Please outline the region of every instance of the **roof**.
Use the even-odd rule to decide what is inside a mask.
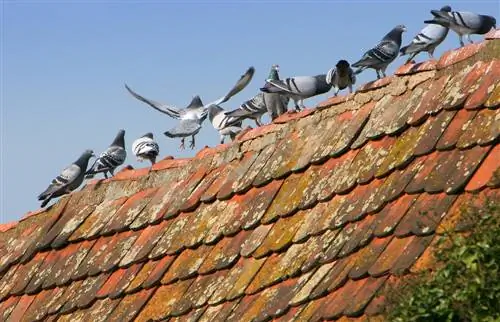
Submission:
[[[487,35],[489,40],[445,53],[439,61],[403,66],[392,76],[363,85],[353,95],[331,98],[314,109],[282,115],[271,124],[247,131],[230,144],[203,149],[192,159],[164,159],[151,168],[122,170],[111,179],[90,181],[82,190],[63,197],[52,207],[29,214],[17,223],[0,225],[0,320],[16,321],[151,320],[193,321],[254,320],[317,320],[321,319],[364,320],[379,316],[384,306],[383,288],[398,282],[401,276],[432,268],[434,243],[441,231],[461,226],[460,210],[463,205],[499,197],[500,121],[500,29]]]

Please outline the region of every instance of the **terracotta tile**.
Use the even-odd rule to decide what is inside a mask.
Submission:
[[[298,212],[292,216],[278,220],[274,225],[267,235],[264,240],[261,244],[252,254],[253,257],[258,258],[266,256],[272,252],[278,252],[292,244],[292,240],[296,232],[302,223],[304,219],[304,212]]]
[[[226,278],[222,281],[220,283],[208,301],[208,305],[215,305],[228,300],[232,300],[242,295],[249,284],[262,266],[266,259],[254,259],[252,258],[246,259],[241,258],[226,274]]]
[[[437,66],[437,70],[442,69],[462,61],[468,58],[473,56],[483,48],[486,42],[479,42],[481,43],[470,44],[460,48],[456,49],[450,50],[444,53],[439,60]]]
[[[392,239],[392,237],[385,238],[374,238],[370,243],[370,244],[360,250],[357,254],[356,259],[352,266],[349,267],[348,277],[355,280],[367,277],[369,270],[378,259],[380,255],[386,248]]]
[[[238,165],[237,161],[231,162],[233,163],[225,164],[220,166],[221,169],[217,177],[205,191],[200,198],[200,201],[205,202],[211,202],[215,200],[218,193],[220,189],[224,184],[231,173],[234,169],[234,167]]]
[[[373,298],[365,309],[364,312],[366,315],[370,317],[382,314],[385,306],[385,297],[383,296],[378,296]]]
[[[396,71],[395,74],[399,76],[408,75],[425,71],[434,70],[436,69],[437,61],[435,60],[428,60],[423,62],[417,63],[411,63],[400,66]]]
[[[174,168],[182,167],[187,164],[192,160],[190,159],[172,159],[174,158],[169,156],[154,164],[151,169],[153,171],[157,171],[169,169]]]
[[[267,257],[263,265],[251,281],[247,282],[246,286],[248,286],[245,290],[245,294],[254,294],[260,291],[266,287],[274,284],[280,280],[278,275],[280,275],[279,268],[280,268],[279,264],[283,258],[283,255],[273,254]]]
[[[329,184],[327,184],[318,198],[320,201],[328,199],[332,194],[333,192],[337,194],[344,194],[350,191],[355,186],[357,178],[349,176],[352,171],[353,164],[352,162],[355,158],[359,150],[350,150],[340,158],[343,158],[342,162],[336,170],[334,171],[329,179]]]
[[[192,310],[185,315],[184,315],[177,317],[173,317],[169,319],[169,322],[195,322],[199,321],[201,317],[205,312],[209,306],[205,306],[198,309],[196,309]]]
[[[427,179],[434,169],[436,165],[446,159],[453,151],[446,151],[444,152],[435,152],[423,157],[418,159],[415,168],[415,172],[411,180],[404,189],[404,191],[410,194],[420,193],[424,191]]]
[[[20,269],[18,273],[18,268],[22,265],[16,265],[12,266],[4,273],[0,279],[0,301],[2,301],[6,298],[7,298],[12,287],[13,288],[16,284],[16,279],[20,278],[22,275],[24,278],[24,274],[20,273],[21,269]]]
[[[194,280],[186,291],[184,295],[175,306],[176,310],[180,312],[183,312],[206,305],[209,299],[219,286],[224,280],[228,271],[219,271],[213,274],[204,276],[199,276]]]
[[[251,256],[254,251],[259,247],[266,238],[269,232],[273,228],[274,223],[266,225],[261,225],[252,230],[250,234],[246,240],[242,243],[240,252],[241,256],[246,257]]]
[[[392,146],[395,140],[393,137],[385,137],[377,141],[369,141],[358,153],[353,161],[352,168],[356,170],[355,176],[357,183],[364,184],[372,180],[376,171],[378,166],[382,163],[384,158],[389,152],[389,150]]]
[[[493,29],[493,28],[486,34],[485,35],[485,39],[489,40],[492,39],[496,39],[500,38],[500,33],[499,29]]]
[[[146,304],[135,320],[138,321],[143,321],[158,320],[182,313],[175,310],[175,306],[181,299],[193,281],[192,279],[169,285],[160,286]]]
[[[420,156],[425,155],[435,150],[436,144],[457,112],[455,111],[443,111],[436,116],[429,118],[430,124],[426,131],[419,139],[413,152],[414,156]]]
[[[101,230],[100,232],[102,235],[106,235],[127,230],[128,227],[141,213],[157,191],[157,188],[150,188],[136,193],[127,199],[127,200],[119,209]]]
[[[96,295],[97,298],[103,298],[108,297],[110,293],[115,291],[117,285],[122,279],[125,276],[127,269],[123,268],[124,269],[119,269],[111,273],[108,278],[97,292]]]
[[[324,217],[325,223],[321,223],[321,227],[322,226],[326,225],[327,228],[334,229],[342,226],[347,221],[341,216],[340,211],[342,207],[347,200],[346,196],[335,195],[333,199],[328,202],[328,208]]]
[[[298,267],[300,269],[300,273],[308,272],[315,269],[325,262],[324,255],[326,251],[330,246],[339,233],[340,229],[334,230],[327,230],[320,235],[310,237],[305,243],[295,246],[292,245],[296,251],[300,251],[301,253],[295,261],[292,257],[294,252],[290,251],[290,256],[287,256],[293,261],[288,270],[290,275],[294,276],[299,273]]]
[[[278,124],[285,123],[305,117],[315,112],[315,109],[310,108],[306,108],[299,112],[291,111],[289,111],[281,115],[273,121],[273,123]]]
[[[359,87],[356,91],[357,92],[365,92],[371,90],[372,90],[386,86],[390,84],[391,82],[395,77],[393,76],[389,76],[381,79],[378,79],[367,83]]]
[[[134,243],[119,262],[119,267],[124,267],[129,265],[146,259],[151,251],[167,229],[168,221],[164,221],[159,224],[150,226],[148,226],[141,231]]]
[[[179,208],[183,212],[189,212],[195,210],[200,203],[200,199],[201,197],[217,178],[220,173],[224,168],[216,168],[206,174],[196,187],[192,191],[189,197],[185,201]]]
[[[418,105],[410,116],[407,122],[411,125],[416,125],[421,123],[426,117],[432,113],[436,113],[436,103],[438,98],[441,94],[449,80],[450,80],[450,76],[444,75],[439,78],[435,80],[431,83],[429,88],[423,95],[421,100],[420,105]]]
[[[96,301],[91,307],[84,311],[84,317],[91,317],[92,321],[99,322],[104,322],[111,318],[110,315],[119,303],[121,301],[118,299],[112,300],[107,298],[103,300]],[[81,312],[83,311],[78,311]],[[87,321],[89,320],[84,320]]]
[[[346,257],[347,258],[338,259],[335,263],[333,267],[329,272],[323,279],[314,289],[311,293],[309,297],[315,299],[323,296],[337,289],[343,285],[348,279],[348,274],[355,262],[354,256]]]
[[[5,232],[11,229],[16,227],[18,223],[18,221],[12,221],[12,222],[1,224],[0,225],[0,232]]]
[[[227,237],[218,242],[213,248],[209,254],[205,259],[198,271],[199,274],[208,274],[228,267],[238,260],[240,251],[245,240],[249,237],[250,233],[249,231],[242,231],[233,237],[229,238]]]
[[[206,175],[209,170],[208,166],[204,165],[197,169],[182,186],[178,188],[175,194],[175,198],[173,198],[165,212],[163,218],[168,219],[173,217],[177,215],[180,211],[180,209],[196,187],[197,187]]]
[[[269,123],[271,124],[266,124],[264,125],[251,130],[243,135],[243,136],[238,139],[241,141],[245,141],[254,139],[264,135],[278,131],[279,131],[280,127],[280,125]]]
[[[60,257],[60,252],[54,251],[49,251],[43,262],[36,270],[32,276],[31,280],[24,290],[24,294],[31,294],[38,293],[41,289],[43,282],[51,275],[52,267],[59,261]]]
[[[212,245],[222,238],[224,234],[223,229],[227,226],[231,225],[232,221],[236,214],[238,205],[234,202],[221,201],[217,200],[210,206],[210,209],[206,209],[207,212],[212,213],[212,216],[207,214],[207,218],[203,217],[202,221],[199,222],[201,229],[198,230],[197,234],[193,234],[191,242],[196,241],[193,239],[203,237],[203,243]],[[206,221],[207,228],[203,229]],[[239,226],[237,230],[239,231]]]
[[[315,144],[310,146],[310,150],[307,154],[307,158],[302,158],[297,161],[298,166],[303,168],[309,163],[317,164],[325,162],[329,157],[329,151],[331,151],[337,142],[340,135],[340,129],[348,124],[353,115],[351,111],[348,111],[332,117],[326,118],[322,121],[318,123],[318,133],[314,134],[314,138],[310,141]]]
[[[19,295],[23,294],[25,289],[29,284],[31,280],[36,274],[38,268],[42,266],[46,258],[50,252],[46,252],[42,253],[37,253],[32,260],[25,264],[19,265],[13,274],[10,281],[2,279],[2,285],[9,289],[8,294],[12,294]]]
[[[265,173],[270,176],[261,179],[263,183],[267,182],[269,178],[276,179],[284,178],[291,173],[293,168],[297,162],[300,155],[303,149],[306,148],[307,141],[310,137],[307,137],[306,128],[297,129],[281,140],[278,147],[273,155],[269,159],[266,164],[266,169],[272,166],[272,171],[266,172],[261,172],[261,175]]]
[[[255,227],[261,220],[278,191],[282,185],[282,181],[274,181],[263,187],[257,188],[253,188],[245,193],[244,195],[236,195],[228,203],[227,212],[233,214],[228,217],[224,211],[224,217],[217,220],[216,227],[219,232],[222,231],[223,235],[228,236],[233,235],[242,229],[250,229]],[[211,235],[215,234],[211,231]]]
[[[196,275],[203,262],[208,255],[212,249],[212,247],[202,245],[195,250],[188,249],[184,250],[174,261],[166,273],[163,277],[161,281],[162,284],[168,284],[174,282],[179,279],[183,280]]]
[[[349,95],[344,95],[342,96],[337,96],[327,97],[329,98],[325,101],[320,102],[317,106],[318,109],[321,109],[329,107],[340,104],[346,101]]]
[[[125,202],[127,199],[127,197],[123,197],[114,200],[106,201],[97,206],[97,207],[85,220],[68,239],[71,243],[72,242],[89,239],[96,237],[102,229],[108,222],[116,213]]]
[[[296,307],[290,307],[286,313],[286,314],[283,315],[275,318],[272,320],[276,322],[295,321],[297,317],[302,311],[306,306],[308,304],[304,304]]]
[[[467,129],[471,125],[472,121],[476,115],[478,111],[469,111],[464,109],[460,109],[450,123],[445,131],[440,138],[436,146],[436,150],[447,150],[453,148],[456,144],[459,138]]]
[[[143,266],[143,267],[131,284],[127,290],[139,287],[140,284],[144,288],[150,288],[153,286],[157,285],[167,271],[170,267],[173,262],[176,258],[175,256],[166,256],[159,260],[151,262],[155,266],[151,267],[147,264]]]
[[[9,321],[21,321],[22,318],[28,308],[32,303],[35,298],[35,295],[23,295],[17,303],[15,307],[12,311],[9,316]]]
[[[397,237],[407,236],[411,234],[419,235],[428,235],[433,233],[441,220],[447,212],[456,198],[456,195],[447,195],[443,193],[434,195],[429,194],[421,194],[399,223],[394,233]]]
[[[456,150],[451,153],[442,153],[447,154],[447,158],[445,159],[440,158],[437,162],[437,164],[425,181],[425,191],[431,193],[443,191],[449,194],[453,194],[462,190],[472,176],[479,164],[490,150],[490,146],[484,147],[477,146],[469,150],[462,151]]]
[[[488,108],[493,108],[498,106],[499,104],[500,106],[500,84],[498,84],[493,90],[489,97],[488,98],[484,103],[484,106]]]
[[[375,277],[383,276],[391,270],[398,260],[402,255],[406,248],[412,243],[414,238],[420,238],[415,236],[403,238],[392,238],[391,242],[387,246],[376,261],[370,268],[368,272],[370,276]]]
[[[376,106],[382,110],[378,114],[376,119],[372,120],[376,122],[376,126],[372,126],[372,131],[367,133],[367,138],[377,138],[384,134],[394,135],[393,134],[401,133],[408,126],[406,121],[416,107],[415,97],[411,98],[421,93],[408,91],[402,95],[393,98],[392,100],[387,96],[380,100],[380,105]],[[402,84],[403,88],[406,89],[406,85]]]
[[[430,244],[434,236],[428,236],[426,237],[415,237],[410,244],[407,245],[407,246],[399,258],[394,264],[391,269],[391,273],[395,275],[400,275],[408,273],[410,268],[420,256],[423,252]]]
[[[412,127],[406,131],[397,139],[382,163],[380,165],[375,175],[376,178],[380,178],[385,176],[393,170],[399,168],[405,167],[411,162],[414,157],[414,153],[419,141],[425,134],[429,132],[432,122],[428,121],[419,127]]]
[[[108,319],[108,321],[142,321],[143,314],[154,298],[152,295],[156,296],[155,289],[148,289],[124,297],[112,312]]]
[[[306,204],[310,206],[319,200],[323,201],[331,198],[333,194],[332,187],[334,183],[329,180],[333,173],[337,170],[338,166],[342,164],[343,158],[332,158],[328,160],[328,161],[321,165],[313,165],[306,171],[311,173],[309,176],[317,182],[312,181],[311,184],[306,187],[307,191],[305,194],[303,199],[299,205],[299,208],[305,209]]]
[[[67,288],[62,288],[58,287],[54,289],[52,294],[48,301],[44,306],[45,310],[44,314],[53,314],[59,311],[59,310],[64,304],[68,297],[66,296],[71,295],[72,290],[78,287],[81,283],[81,281],[70,284]]]
[[[495,171],[499,168],[498,161],[500,158],[500,146],[496,144],[488,154],[477,170],[471,178],[469,182],[465,188],[466,191],[471,192],[475,192],[480,190],[484,188],[489,181],[493,176]]]
[[[233,310],[237,307],[241,300],[240,299],[230,302],[226,302],[222,304],[215,306],[209,306],[201,317],[200,316],[199,322],[222,321],[226,321]]]
[[[294,321],[319,321],[323,318],[319,315],[319,310],[321,307],[328,300],[327,296],[319,299],[310,302],[305,306],[295,318]]]
[[[259,154],[252,164],[248,169],[245,174],[245,176],[241,178],[235,183],[233,188],[235,193],[241,193],[248,190],[252,187],[252,183],[260,173],[265,166],[268,160],[273,154],[276,148],[275,144],[270,144],[265,147]]]
[[[437,263],[435,256],[435,254],[438,242],[441,237],[435,236],[431,243],[424,251],[410,269],[410,273],[429,273],[436,269]]]
[[[237,161],[238,165],[233,168],[226,178],[226,181],[222,185],[219,190],[217,194],[217,199],[222,200],[228,199],[235,193],[235,189],[238,185],[240,180],[244,178],[247,172],[252,165],[258,157],[259,153],[252,152],[248,152],[243,155],[242,159]]]
[[[319,310],[322,317],[328,319],[337,319],[341,317],[344,311],[348,305],[352,303],[354,295],[361,291],[359,289],[363,288],[366,282],[366,279],[357,281],[349,280],[346,283],[343,287],[328,295],[327,294],[327,299],[323,304]],[[369,292],[368,288],[361,292]]]
[[[52,272],[53,272],[52,276],[45,281],[43,285],[44,289],[45,288],[51,287],[54,281],[57,286],[61,286],[65,284],[72,279],[75,279],[77,275],[78,269],[83,262],[97,240],[90,241],[84,241],[80,243],[76,244],[71,244],[67,246],[64,250],[71,253],[69,257],[63,260],[58,261],[53,267]],[[63,254],[60,255],[64,258]]]
[[[284,182],[265,214],[261,221],[262,224],[267,224],[276,220],[277,218],[285,216],[294,212],[300,204],[305,187],[308,185],[308,182],[304,181],[301,174],[291,174]]]
[[[97,256],[93,258],[98,265],[89,268],[88,274],[94,275],[100,272],[106,272],[111,270],[117,267],[119,262],[122,258],[128,251],[135,241],[140,234],[140,232],[135,232],[129,231],[112,236],[111,240],[107,240],[108,244],[103,253],[101,253]],[[112,252],[109,252],[109,248],[113,250]]]
[[[125,168],[115,174],[111,179],[112,180],[137,180],[148,175],[150,171],[150,168],[132,169],[134,168],[130,169]]]
[[[173,219],[168,220],[166,224],[166,228],[164,234],[151,251],[148,256],[149,259],[157,259],[162,257],[166,254],[170,247],[174,239],[177,235],[181,233],[183,229],[192,217],[192,216],[185,214],[181,214]]]
[[[354,232],[340,250],[338,254],[339,257],[343,257],[347,256],[365,246],[369,243],[374,236],[373,234],[375,226],[375,216],[365,216],[367,217],[357,222],[353,222],[354,228]]]
[[[378,214],[374,215],[375,219],[376,226],[374,230],[374,235],[377,237],[382,237],[387,236],[393,233],[396,227],[408,210],[417,199],[418,195],[406,195],[406,194],[394,201],[386,205]]]
[[[74,293],[71,297],[67,298],[67,300],[61,309],[61,312],[70,312],[78,308],[79,309],[89,307],[92,302],[96,299],[96,294],[98,291],[108,278],[109,274],[101,274],[101,275],[86,278],[80,285],[79,291]]]
[[[307,210],[303,210],[304,214],[304,219],[298,228],[292,240],[295,243],[302,242],[310,236],[319,234],[325,231],[329,226],[328,214],[329,216],[328,207],[330,203],[326,202],[315,204],[314,208]]]
[[[494,90],[495,84],[498,80],[500,76],[500,72],[498,71],[500,68],[500,63],[497,59],[488,64],[485,63],[486,67],[481,70],[481,76],[483,76],[480,83],[474,84],[476,85],[469,90],[471,94],[467,99],[464,105],[464,108],[469,109],[475,109],[480,107],[487,99]]]
[[[2,318],[2,321],[7,321],[7,319],[10,315],[11,313],[14,309],[21,298],[21,296],[11,296],[6,300],[0,303],[0,318]]]
[[[456,146],[461,149],[465,149],[477,144],[482,145],[486,145],[496,140],[500,135],[500,110],[498,109],[494,110],[484,109],[479,111],[469,127],[465,130],[458,140]]]

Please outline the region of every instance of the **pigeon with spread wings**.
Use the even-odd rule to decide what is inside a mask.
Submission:
[[[183,108],[179,108],[148,99],[136,93],[125,84],[125,86],[129,93],[137,99],[149,105],[155,109],[175,119],[180,120],[179,124],[175,127],[163,133],[168,137],[175,138],[181,138],[181,143],[180,148],[184,150],[184,142],[186,137],[191,137],[190,147],[195,148],[195,136],[201,129],[201,125],[207,117],[208,107],[212,105],[218,105],[227,101],[246,87],[251,80],[255,72],[254,68],[250,67],[240,78],[231,90],[227,94],[216,100],[208,104],[204,104],[199,96],[195,96],[187,107]]]

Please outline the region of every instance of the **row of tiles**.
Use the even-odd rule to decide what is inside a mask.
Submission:
[[[5,299],[9,295],[33,294],[65,285],[86,278],[86,282],[99,280],[112,273],[100,297],[118,297],[153,285],[159,281],[166,284],[198,275],[209,275],[220,270],[227,269],[236,263],[250,264],[258,269],[265,263],[262,274],[246,292],[253,293],[288,277],[307,272],[316,265],[349,257],[360,249],[364,249],[363,258],[371,260],[349,276],[355,279],[368,275],[377,276],[387,271],[374,268],[377,258],[399,258],[401,253],[393,250],[392,243],[397,247],[422,249],[427,236],[433,234],[442,214],[452,207],[450,218],[455,218],[462,205],[471,200],[472,195],[468,194],[458,197],[442,194],[435,196],[423,194],[419,197],[406,195],[385,206],[381,212],[340,228],[332,229],[336,221],[335,217],[330,216],[329,205],[317,206],[311,211],[301,212],[268,225],[260,226],[253,230],[243,231],[234,236],[224,238],[214,245],[199,245],[195,248],[183,250],[180,254],[169,254],[167,242],[174,239],[158,226],[154,227],[159,234],[126,232],[113,236],[114,240],[103,238],[71,245],[61,250],[39,253],[28,264],[11,267],[0,281],[1,298]],[[488,189],[479,194],[482,198],[498,198],[498,189]],[[426,217],[418,215],[427,209]],[[131,265],[131,258],[137,259],[136,263]],[[387,245],[388,250],[382,253]]]

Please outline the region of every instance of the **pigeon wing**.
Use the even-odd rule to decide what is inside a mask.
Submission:
[[[186,120],[181,120],[177,126],[163,133],[168,137],[172,138],[181,137],[186,137],[191,136],[196,134],[200,131],[201,127],[201,126],[196,120],[188,119],[184,119]]]
[[[141,101],[149,105],[155,109],[161,112],[166,114],[171,117],[175,119],[179,119],[181,115],[181,111],[175,107],[173,106],[163,104],[146,98],[133,91],[129,86],[125,84],[125,87],[132,96]]]
[[[250,67],[240,78],[233,87],[227,94],[216,100],[204,106],[217,105],[219,105],[229,100],[230,98],[238,93],[246,87],[250,82],[255,72],[255,68],[254,67]]]
[[[75,164],[71,164],[71,165],[67,167],[54,179],[52,181],[48,188],[38,196],[38,200],[43,200],[47,196],[52,195],[50,194],[55,194],[64,190],[73,182],[79,177],[82,172],[82,170],[79,166]]]

